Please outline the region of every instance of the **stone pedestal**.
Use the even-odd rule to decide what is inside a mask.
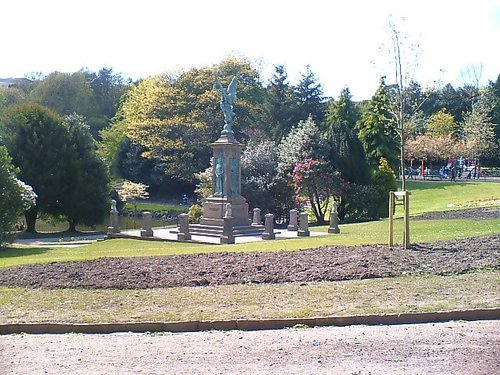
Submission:
[[[143,224],[142,228],[140,232],[141,237],[151,237],[153,236],[152,223],[152,213],[150,212],[145,212],[142,214],[143,218]]]
[[[265,228],[263,233],[262,234],[262,239],[265,240],[271,240],[275,239],[274,226],[274,215],[269,213],[265,215]]]
[[[178,215],[179,225],[179,231],[177,234],[177,240],[182,241],[187,241],[191,239],[191,235],[189,229],[189,215],[184,213]]]
[[[306,212],[301,212],[299,215],[299,222],[298,235],[299,237],[306,236],[310,236],[310,232],[308,228],[308,213]]]
[[[253,216],[252,225],[254,226],[258,226],[262,225],[261,218],[261,212],[260,208],[254,208],[253,211]]]
[[[298,226],[297,215],[298,213],[296,209],[292,209],[291,211],[290,209],[290,217],[289,224],[287,228],[290,231],[296,231],[298,230]]]
[[[212,194],[203,205],[203,214],[200,221],[201,225],[223,225],[223,219],[226,204],[230,202],[232,210],[232,219],[233,226],[241,226],[250,225],[248,214],[248,205],[244,197],[241,196],[241,169],[240,164],[241,154],[244,146],[235,139],[232,132],[223,132],[218,140],[211,145],[213,149],[213,159],[212,182],[213,180]]]
[[[224,217],[223,220],[223,233],[220,239],[220,243],[223,244],[233,244],[235,243],[234,239],[233,230],[232,218],[230,217]]]
[[[251,225],[249,218],[249,207],[245,199],[241,194],[241,169],[240,165],[241,155],[244,146],[235,139],[232,131],[223,131],[217,141],[211,144],[213,149],[212,194],[203,204],[203,211],[199,224],[194,224],[190,226],[191,233],[221,237],[221,243],[234,243],[234,235],[248,235],[262,232],[262,225]],[[226,215],[227,207],[230,207],[230,216]]]
[[[107,231],[108,234],[119,233],[120,233],[120,230],[118,216],[118,211],[116,207],[116,201],[112,200],[111,208],[110,213],[110,226],[108,226]]]
[[[248,216],[248,204],[242,196],[210,196],[203,205],[203,213],[200,219],[200,224],[205,225],[222,226],[224,222],[223,218],[224,218],[227,203],[231,204],[233,223],[236,226],[246,226],[251,225]]]
[[[330,216],[330,224],[328,229],[328,233],[332,234],[336,234],[340,233],[340,229],[338,225],[339,221],[336,202],[335,202],[332,209]]]

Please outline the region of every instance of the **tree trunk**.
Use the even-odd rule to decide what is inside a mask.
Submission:
[[[28,210],[24,213],[26,221],[27,227],[26,232],[32,233],[36,233],[35,227],[37,218],[38,208],[37,206],[33,206]]]
[[[71,220],[69,222],[69,227],[68,231],[71,232],[76,232],[76,229],[77,221]]]
[[[319,198],[316,193],[315,196],[310,196],[309,199],[313,213],[316,218],[317,224],[322,225],[320,224],[324,224],[324,216],[322,215],[321,208],[319,202]]]

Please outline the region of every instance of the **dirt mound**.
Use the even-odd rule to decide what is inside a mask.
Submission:
[[[405,274],[436,274],[461,273],[480,268],[500,268],[500,235],[492,236],[414,245],[411,249],[393,248],[383,245],[347,246],[332,246],[289,252],[218,253],[155,257],[125,258],[103,258],[89,261],[56,263],[15,267],[0,270],[0,285],[36,288],[104,288],[133,289],[254,283],[272,283],[324,281],[389,277]]]

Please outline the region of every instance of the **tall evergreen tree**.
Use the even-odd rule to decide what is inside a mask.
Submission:
[[[113,117],[117,111],[120,100],[127,86],[126,82],[121,74],[113,72],[113,68],[101,68],[97,73],[91,73],[89,78],[91,87],[92,87],[96,103],[99,109],[99,113],[109,119]]]
[[[268,124],[271,130],[271,135],[273,139],[279,142],[292,128],[294,124],[294,118],[295,104],[293,94],[293,89],[288,82],[288,76],[284,66],[280,65],[275,67],[275,72],[271,79],[268,88],[267,86],[268,108],[268,115],[269,117]]]
[[[357,125],[359,132],[359,136],[364,148],[369,162],[374,170],[378,167],[379,161],[382,156],[386,159],[393,170],[399,170],[399,144],[395,121],[389,111],[389,94],[387,86],[385,82],[385,77],[382,77],[378,88],[375,94],[369,102],[368,107],[361,120]]]
[[[330,161],[335,168],[340,172],[343,179],[358,184],[367,184],[370,179],[370,170],[362,143],[359,139],[357,130],[355,126],[360,117],[360,113],[352,101],[349,90],[346,86],[342,91],[337,101],[330,101],[325,124],[327,137],[330,149]]]
[[[322,124],[325,116],[325,107],[326,107],[323,96],[323,90],[322,85],[318,82],[316,77],[308,64],[306,67],[306,73],[302,74],[302,78],[296,87],[294,91],[296,102],[295,119],[294,123],[307,120],[310,115],[316,124]]]

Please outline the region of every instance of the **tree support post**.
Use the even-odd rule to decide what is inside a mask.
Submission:
[[[409,213],[409,197],[411,193],[406,190],[404,191],[399,191],[395,192],[391,191],[389,197],[389,241],[388,243],[389,247],[393,247],[394,243],[393,236],[394,238],[394,219],[395,197],[402,197],[403,201],[404,209],[404,222],[403,243],[403,247],[406,249],[410,248],[410,236]]]

